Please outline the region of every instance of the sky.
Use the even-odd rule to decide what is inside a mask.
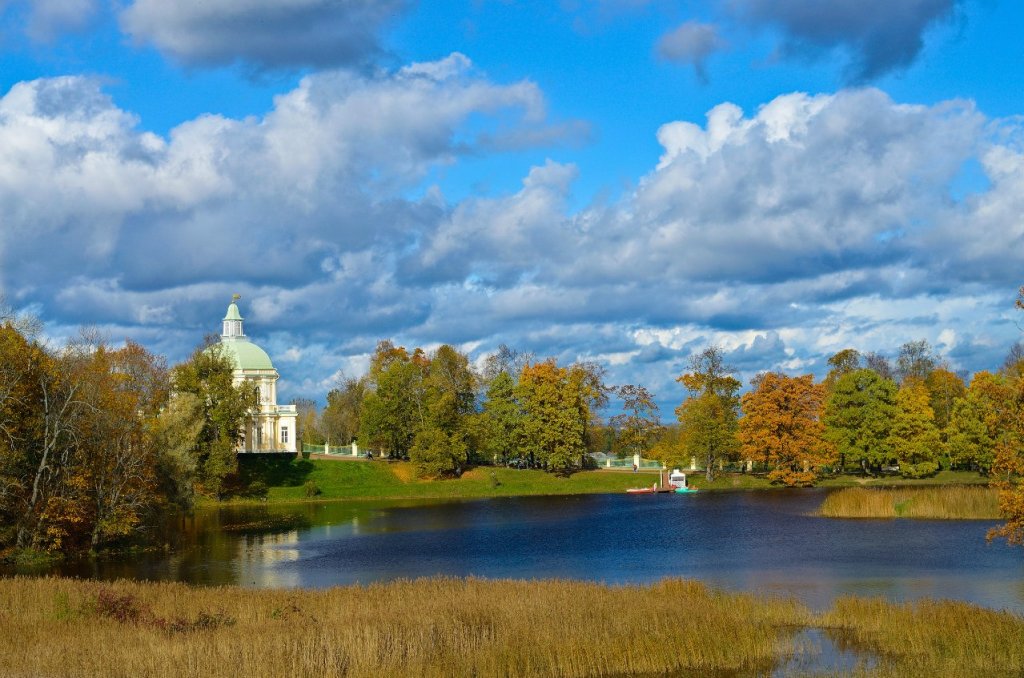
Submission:
[[[451,342],[479,361],[501,344],[566,363],[586,359],[607,366],[609,382],[643,384],[655,393],[666,417],[685,394],[675,380],[696,350],[718,344],[746,382],[760,370],[824,376],[828,356],[847,347],[894,356],[903,343],[925,338],[954,370],[996,369],[1022,330],[1013,302],[1024,277],[1024,42],[1024,4],[1007,0],[568,0],[557,1],[258,0],[0,0],[0,291],[9,304],[41,318],[53,343],[93,326],[117,342],[130,337],[175,363],[219,327],[232,293],[239,293],[248,335],[267,349],[280,373],[279,399],[322,398],[342,376],[360,376],[378,339],[428,348]]]

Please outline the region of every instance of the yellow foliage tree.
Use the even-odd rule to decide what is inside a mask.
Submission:
[[[827,386],[813,383],[813,376],[790,377],[779,373],[765,373],[754,380],[755,389],[744,395],[742,400],[744,416],[739,422],[739,436],[745,458],[759,460],[772,469],[768,477],[773,481],[792,486],[809,486],[815,483],[822,467],[835,463],[836,457],[835,447],[824,438],[824,426],[822,416],[827,395]]]

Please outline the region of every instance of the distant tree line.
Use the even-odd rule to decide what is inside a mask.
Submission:
[[[971,469],[986,474],[1005,465],[1008,457],[1020,453],[1023,351],[1017,344],[999,372],[977,372],[968,386],[962,377],[939,360],[925,340],[903,344],[894,363],[877,354],[862,354],[853,348],[840,351],[827,360],[830,370],[822,381],[816,384],[812,375],[790,376],[775,371],[758,374],[751,382],[751,390],[739,397],[741,384],[717,347],[708,347],[691,359],[690,370],[679,378],[690,394],[676,411],[679,424],[665,429],[652,445],[651,454],[676,464],[699,458],[710,475],[718,464],[748,460],[768,471],[773,479],[789,485],[812,485],[822,473],[857,472],[872,476],[894,471],[905,477],[917,478],[935,474],[942,468]]]
[[[447,344],[429,353],[419,348],[410,351],[389,341],[380,341],[371,359],[369,373],[358,379],[349,378],[327,395],[327,405],[318,417],[313,402],[303,401],[300,435],[304,443],[345,445],[357,438],[362,446],[392,458],[406,458],[414,462],[421,477],[455,477],[472,464],[489,463],[541,468],[564,473],[582,467],[595,427],[600,427],[599,411],[607,404],[609,388],[605,385],[603,368],[590,362],[561,366],[553,359],[539,361],[504,346],[486,360],[482,370],[474,369],[467,354]]]

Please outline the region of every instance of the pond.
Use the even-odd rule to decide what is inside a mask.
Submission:
[[[61,574],[108,579],[121,577],[257,587],[318,587],[437,575],[501,578],[572,578],[614,583],[647,583],[667,577],[695,578],[729,589],[795,596],[819,610],[841,594],[880,595],[897,601],[925,597],[958,599],[1024,614],[1024,550],[984,540],[992,521],[835,520],[812,516],[828,490],[783,490],[752,492],[710,492],[681,495],[598,495],[499,499],[428,504],[411,502],[341,504],[337,503],[203,510],[183,522],[179,544],[170,552],[62,564]]]

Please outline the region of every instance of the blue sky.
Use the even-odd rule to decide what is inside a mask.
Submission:
[[[722,345],[746,379],[763,368],[822,375],[826,357],[845,346],[892,355],[906,341],[926,338],[952,367],[968,372],[997,367],[1021,330],[1012,305],[1024,252],[1024,91],[1022,87],[1024,6],[1004,0],[717,0],[706,2],[615,0],[412,2],[404,0],[0,0],[0,288],[10,304],[39,314],[55,342],[86,323],[179,360],[217,323],[232,292],[242,293],[248,333],[267,347],[282,374],[281,396],[321,398],[341,374],[359,374],[378,338],[427,347],[454,342],[479,359],[502,342],[537,355],[604,362],[614,383],[645,383],[667,408],[683,397],[675,379],[691,353],[712,342]]]

